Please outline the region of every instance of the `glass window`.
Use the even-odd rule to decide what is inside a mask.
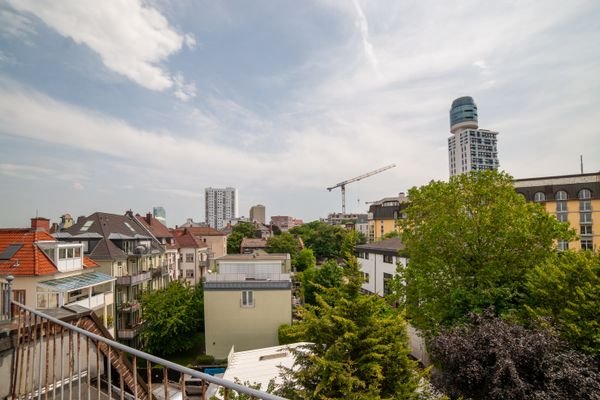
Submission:
[[[568,250],[569,246],[569,245],[568,241],[563,240],[559,240],[558,243],[558,250],[563,251]]]
[[[384,295],[387,295],[391,293],[391,289],[389,283],[389,282],[393,277],[393,275],[388,273],[384,273],[383,275],[384,287]]]
[[[581,225],[580,229],[580,233],[582,236],[585,235],[592,235],[592,225]]]
[[[542,192],[536,192],[534,196],[534,201],[538,202],[542,202],[546,201],[546,198],[544,193]]]
[[[187,263],[191,263],[194,262],[194,254],[190,253],[187,253],[186,256],[186,261]]]
[[[560,191],[556,192],[555,197],[556,200],[561,201],[567,200],[568,196],[566,192],[567,191]]]
[[[242,307],[254,307],[254,300],[253,291],[242,291],[242,295],[241,304]]]
[[[584,250],[593,250],[593,248],[592,239],[582,239],[581,242],[581,249]]]
[[[370,277],[369,273],[363,273],[363,279],[365,283],[369,283],[370,279]]]
[[[65,259],[67,257],[67,253],[65,248],[60,248],[59,251],[59,259]]]
[[[78,247],[74,249],[75,257],[77,258],[81,257],[81,248]]]
[[[393,256],[389,255],[384,255],[383,257],[383,261],[384,263],[388,263],[392,264],[393,262]]]
[[[565,212],[568,210],[567,207],[567,202],[565,201],[557,201],[556,204],[556,212]]]
[[[591,199],[591,191],[588,189],[583,189],[579,191],[579,196],[578,196],[580,200]]]
[[[580,213],[580,223],[583,224],[591,224],[592,222],[592,213],[590,212],[584,212]]]
[[[580,211],[591,211],[592,209],[591,204],[591,200],[581,200],[580,203]]]
[[[566,213],[557,213],[556,217],[559,222],[568,222],[568,214]]]
[[[186,271],[186,278],[191,279],[195,278],[194,277],[194,270],[192,269],[188,269],[184,270]]]

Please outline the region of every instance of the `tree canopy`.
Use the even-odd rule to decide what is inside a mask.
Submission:
[[[360,293],[361,279],[356,261],[353,257],[345,267],[345,284],[316,295],[316,306],[308,305],[301,309],[302,320],[288,328],[287,335],[292,334],[296,340],[314,343],[295,350],[296,363],[294,368],[285,370],[283,386],[278,390],[278,394],[291,399],[349,399],[416,398],[415,392],[419,377],[413,370],[414,364],[408,357],[406,325],[401,315],[387,306],[379,296],[368,296]]]
[[[318,260],[346,257],[344,253],[348,250],[351,243],[360,244],[365,242],[364,236],[354,231],[349,231],[341,226],[333,226],[321,221],[314,221],[292,228],[290,231],[293,235],[301,237],[306,247],[311,248]]]
[[[298,272],[302,272],[308,269],[316,267],[316,258],[313,253],[312,249],[306,248],[300,251],[296,259],[295,266],[295,270]]]
[[[440,368],[433,378],[434,383],[453,398],[488,399],[492,400],[511,399],[517,400],[536,399],[597,399],[600,392],[600,372],[597,362],[589,356],[568,349],[548,330],[529,329],[503,320],[490,311],[486,311],[481,315],[471,314],[469,324],[444,331],[431,340],[429,347],[431,356]]]
[[[300,245],[298,239],[288,232],[284,232],[279,235],[271,236],[267,241],[267,252],[272,253],[289,253],[292,261],[292,266],[295,266],[296,260],[299,254],[300,250]]]
[[[188,350],[194,345],[194,335],[202,328],[204,312],[203,303],[203,293],[202,286],[192,287],[179,281],[174,281],[167,288],[144,293],[141,299],[142,312],[144,323],[141,328],[140,335],[144,351],[154,354],[164,356]]]
[[[241,243],[244,238],[255,238],[256,228],[254,224],[250,222],[239,222],[234,226],[233,226],[231,234],[227,237],[227,250],[228,254],[239,254],[241,250]]]
[[[400,221],[403,232],[402,237],[410,258],[408,266],[400,271],[400,280],[405,283],[403,297],[409,317],[414,325],[427,333],[431,333],[444,326],[450,326],[465,319],[470,311],[480,311],[492,306],[500,313],[512,310],[518,302],[524,291],[525,274],[553,254],[553,242],[560,238],[570,238],[573,234],[567,226],[545,212],[539,204],[529,203],[515,192],[512,179],[508,174],[492,171],[481,171],[452,177],[449,182],[433,181],[427,185],[409,190],[410,205],[406,210],[406,218]]]
[[[579,252],[567,251],[558,253],[538,266],[527,275],[527,292],[525,308],[527,316],[537,321],[548,321],[560,334],[567,341],[576,348],[593,355],[600,355],[600,321],[598,317],[600,313],[600,255],[589,252]]]
[[[302,292],[305,303],[315,305],[316,303],[316,295],[325,291],[330,288],[337,288],[341,286],[343,281],[343,270],[337,263],[335,260],[328,260],[318,267],[314,266],[301,273],[299,278],[302,283]]]

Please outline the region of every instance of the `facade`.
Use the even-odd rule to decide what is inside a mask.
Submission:
[[[267,240],[262,238],[243,238],[241,243],[241,247],[240,252],[242,254],[265,253],[267,246]]]
[[[116,339],[136,348],[139,342],[137,338],[142,321],[139,299],[143,292],[164,288],[169,283],[169,273],[166,252],[162,244],[142,224],[129,210],[125,215],[96,212],[87,217],[80,217],[73,226],[55,234],[56,238],[73,243],[82,243],[85,254],[100,265],[100,271],[116,278],[115,302],[116,306]]]
[[[159,222],[165,226],[167,226],[166,217],[166,212],[163,206],[157,206],[153,208],[153,217],[157,219]]]
[[[258,204],[251,207],[249,213],[251,223],[252,222],[256,222],[261,224],[265,224],[266,219],[265,212],[265,206],[263,205]]]
[[[400,238],[392,238],[373,243],[356,246],[356,250],[358,259],[364,279],[362,289],[366,292],[383,296],[387,294],[389,289],[387,282],[389,279],[393,278],[399,265],[405,267],[407,264],[407,258],[399,256],[399,251],[405,249]]]
[[[226,225],[225,221],[233,219],[238,217],[238,190],[234,188],[229,187],[225,188],[205,188],[205,211],[206,223],[211,227],[217,229],[223,229]]]
[[[400,233],[400,229],[397,221],[404,216],[403,211],[408,205],[408,199],[402,191],[397,197],[387,197],[372,203],[369,208],[368,219],[368,233],[367,238],[369,242],[381,240],[383,236],[389,233],[394,232]]]
[[[296,219],[290,216],[272,216],[271,219],[270,224],[278,227],[282,232],[286,232],[296,226],[299,226],[303,224],[303,221],[300,219]]]
[[[283,324],[290,324],[292,320],[292,285],[290,275],[291,260],[289,254],[271,254],[267,255],[229,255],[215,260],[214,273],[207,275],[204,284],[204,296],[206,353],[219,358],[226,358],[233,346],[238,351],[248,350],[278,345],[278,328]]]
[[[202,282],[203,277],[207,272],[209,264],[209,245],[203,240],[196,237],[187,230],[179,235],[175,236],[176,243],[179,254],[178,264],[179,268],[179,279],[183,280],[191,285],[196,285]]]
[[[136,218],[141,225],[155,238],[160,242],[165,252],[165,260],[167,268],[169,281],[172,281],[180,278],[178,262],[179,261],[178,248],[175,239],[169,230],[160,220],[148,212],[144,217],[136,213]]]
[[[227,254],[227,238],[226,234],[210,227],[206,226],[182,228],[178,228],[171,231],[174,237],[185,235],[189,233],[202,243],[208,245],[208,252],[207,252],[209,261]]]
[[[92,310],[113,335],[114,278],[99,271],[99,265],[84,255],[83,244],[60,242],[49,234],[49,220],[44,218],[33,218],[31,228],[23,228],[0,229],[0,276],[14,275],[13,288],[14,301],[38,309],[51,309],[67,306],[79,306]]]
[[[557,245],[559,249],[591,249],[596,250],[600,249],[600,172],[583,174],[519,179],[515,180],[515,190],[527,200],[537,202],[543,205],[547,212],[555,216],[560,221],[569,223],[571,227],[575,229],[578,235],[577,239],[569,243],[560,241]]]
[[[450,177],[463,173],[471,171],[497,169],[499,168],[499,163],[497,145],[497,138],[498,132],[478,128],[478,114],[477,107],[472,97],[466,96],[455,99],[452,104],[450,111],[450,124],[452,136],[448,140],[449,167]]]

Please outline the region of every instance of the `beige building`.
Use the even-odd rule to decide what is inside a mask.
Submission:
[[[228,255],[215,261],[215,272],[207,275],[204,284],[204,296],[206,353],[219,358],[226,358],[233,346],[238,351],[278,345],[278,328],[283,324],[290,324],[292,319],[292,301],[290,271],[290,256],[286,254],[270,254],[268,255]]]
[[[266,219],[265,212],[265,206],[260,204],[251,207],[249,213],[249,217],[251,222],[256,222],[261,224],[265,224]]]
[[[527,200],[542,204],[548,213],[554,215],[559,221],[568,222],[578,235],[577,239],[569,243],[562,241],[557,244],[559,249],[584,249],[596,250],[600,249],[600,172],[593,173],[521,179],[515,180],[515,190]]]

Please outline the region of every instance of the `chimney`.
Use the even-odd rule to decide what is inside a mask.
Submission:
[[[407,202],[407,198],[404,192],[400,192],[398,198],[399,196],[399,202],[402,203],[403,203]]]
[[[133,213],[134,212],[130,209],[131,210],[126,211],[125,215],[130,218],[132,219],[134,218]]]
[[[37,217],[35,218],[31,218],[31,230],[34,231],[38,231],[49,232],[50,228],[50,220],[46,218],[41,217]]]
[[[147,225],[151,225],[152,217],[152,215],[149,211],[146,215],[146,219],[145,217],[147,223],[149,224]]]
[[[52,234],[58,232],[60,229],[59,224],[55,222],[54,223],[53,222],[50,230],[50,234],[51,232]]]

